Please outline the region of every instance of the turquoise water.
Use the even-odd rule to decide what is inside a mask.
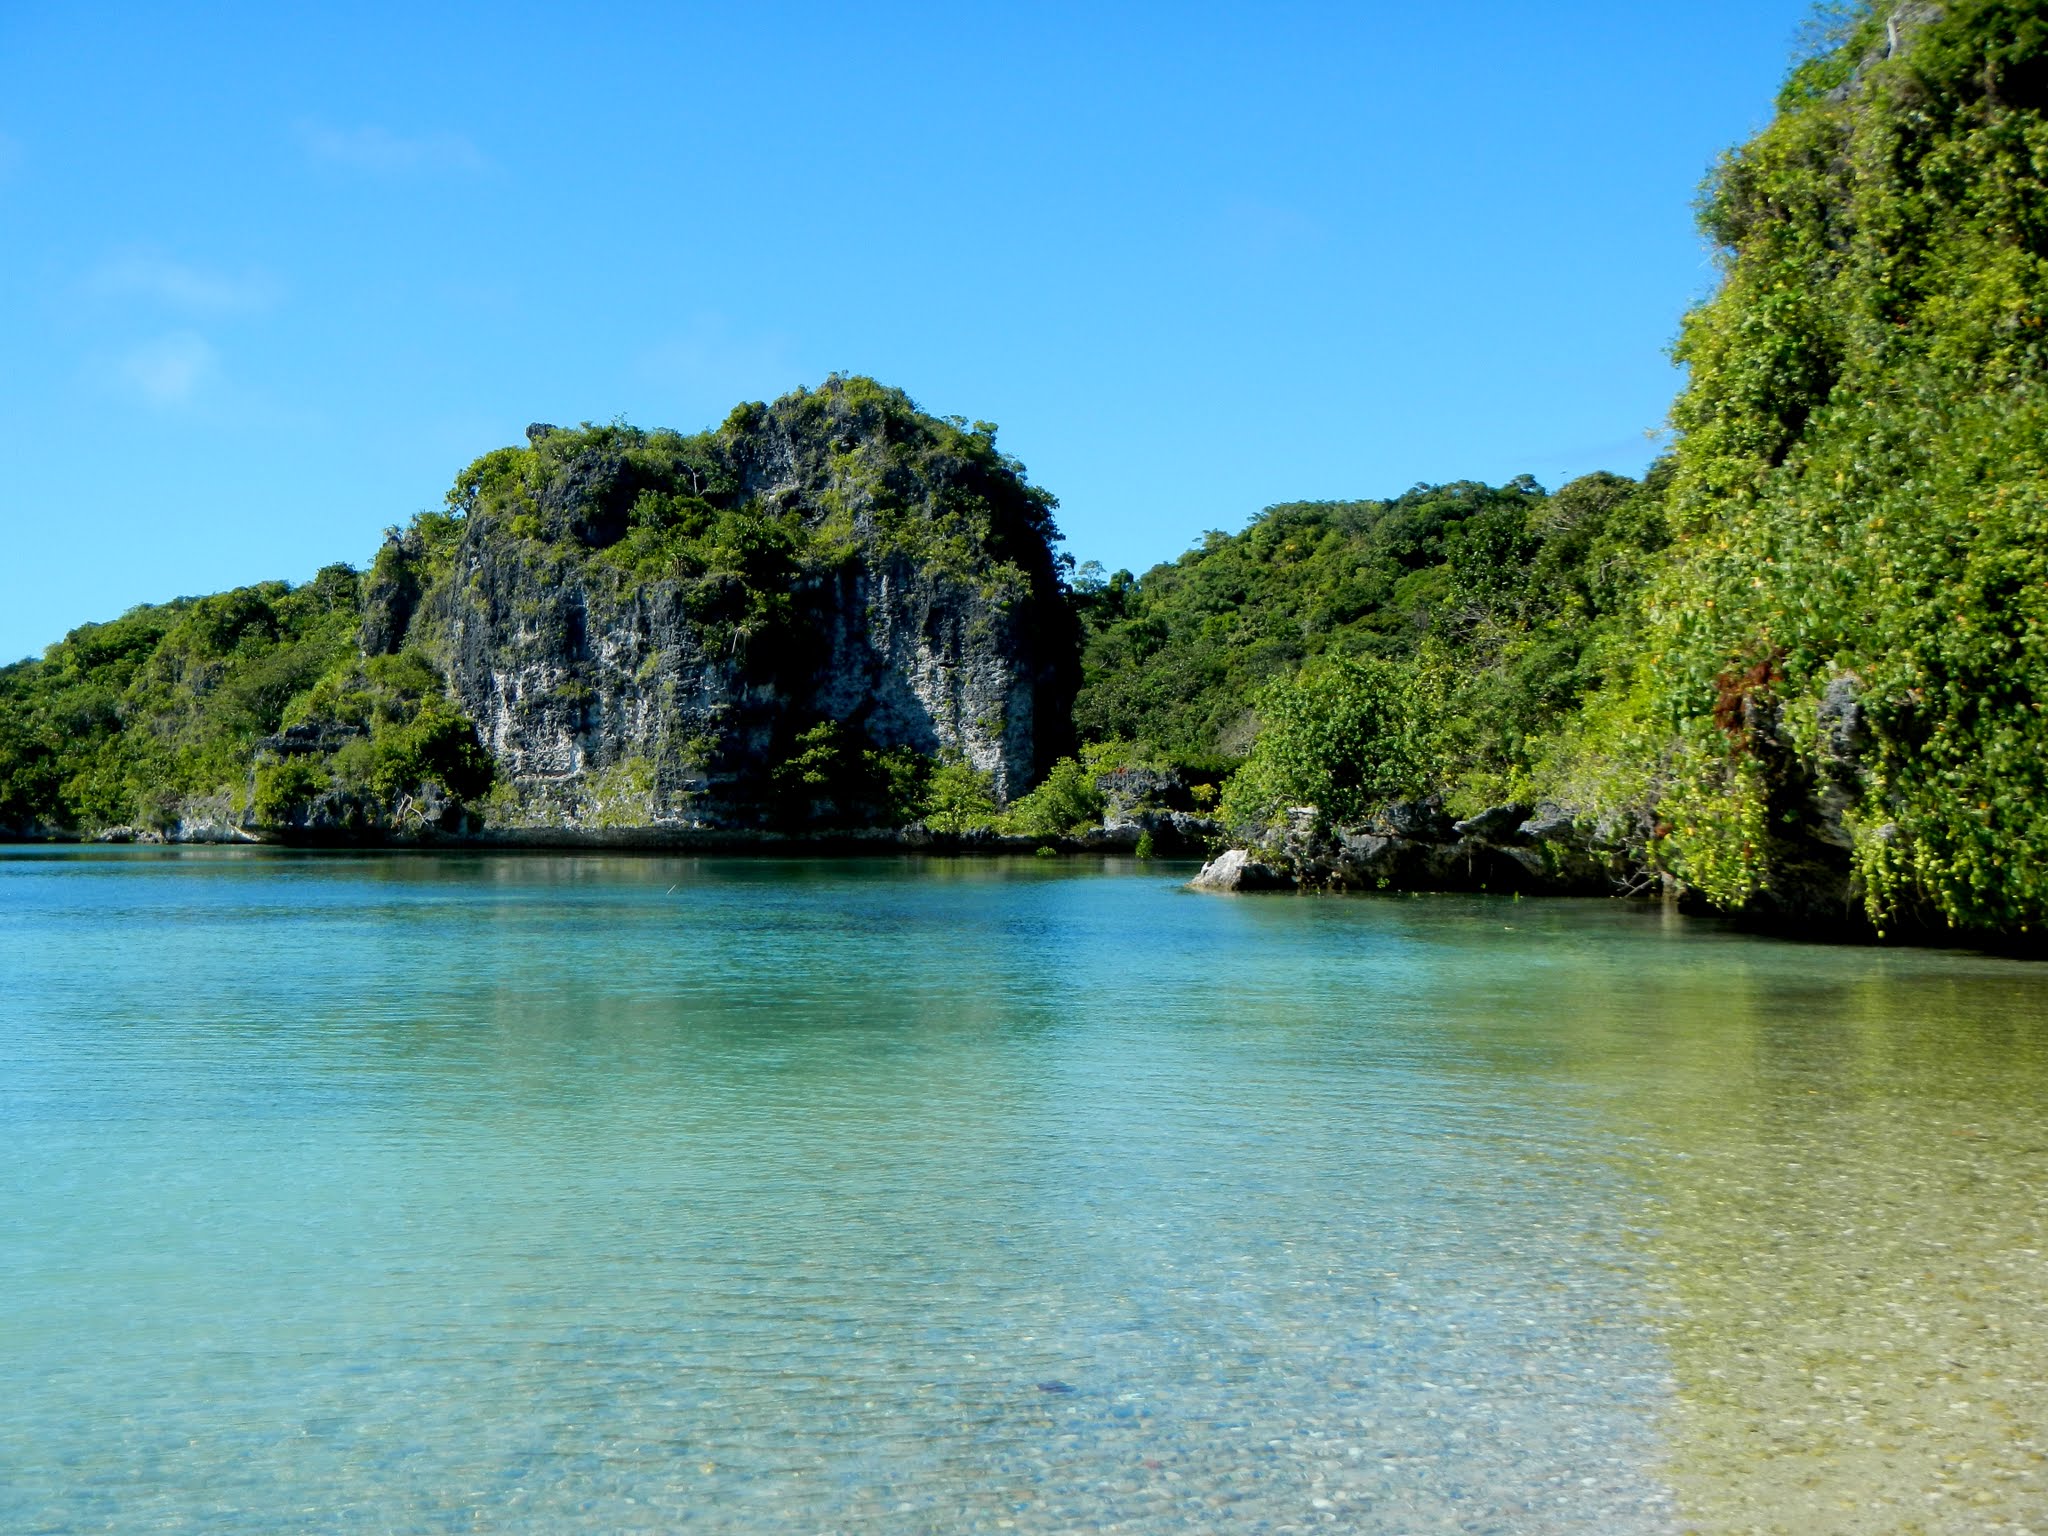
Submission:
[[[0,873],[0,1531],[1284,1531],[2048,1530],[2048,969],[1957,954],[1804,947],[1609,902],[1199,897],[1169,865],[6,850]]]

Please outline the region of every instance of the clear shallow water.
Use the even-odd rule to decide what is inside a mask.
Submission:
[[[1775,944],[1608,903],[1194,897],[1175,866],[13,850],[0,868],[0,1531],[715,1531],[2048,1531],[2048,969],[1958,955]]]

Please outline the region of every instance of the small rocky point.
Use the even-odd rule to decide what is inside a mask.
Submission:
[[[1289,889],[1483,891],[1531,894],[1608,895],[1646,885],[1647,878],[1626,851],[1629,828],[1584,827],[1558,806],[1500,805],[1454,822],[1434,799],[1391,803],[1358,826],[1328,826],[1314,807],[1293,807],[1284,824],[1210,861],[1190,883],[1190,889],[1227,892]]]
[[[1291,889],[1295,883],[1289,876],[1254,857],[1244,849],[1230,849],[1205,865],[1190,882],[1190,888],[1204,891],[1233,892]]]

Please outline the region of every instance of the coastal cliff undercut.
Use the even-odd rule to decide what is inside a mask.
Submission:
[[[835,376],[819,388],[736,409],[717,430],[693,435],[620,426],[529,427],[526,445],[489,452],[461,473],[442,510],[393,530],[365,576],[337,566],[297,590],[280,583],[141,611],[81,631],[0,682],[42,700],[41,719],[11,711],[0,815],[16,832],[133,828],[137,835],[359,837],[438,835],[619,838],[708,831],[811,831],[915,822],[938,782],[995,807],[1027,791],[1068,746],[1079,642],[1054,554],[1053,500],[995,447],[993,426],[925,415],[903,394],[864,378]],[[59,715],[79,720],[100,738],[83,774]]]

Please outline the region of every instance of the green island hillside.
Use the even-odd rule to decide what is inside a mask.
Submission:
[[[1776,922],[2028,943],[2048,916],[2048,118],[2048,5],[1980,1],[1849,7],[1787,81],[1771,125],[1715,168],[1700,203],[1723,281],[1683,322],[1671,450],[1642,478],[1422,486],[1386,500],[1282,504],[1136,577],[1058,556],[1053,503],[978,423],[932,417],[872,379],[836,377],[698,433],[539,426],[463,471],[442,510],[393,531],[371,567],[135,610],[0,673],[0,826],[14,835],[620,841],[834,832],[1230,848],[1215,884],[1649,892]]]
[[[529,429],[527,445],[489,452],[461,473],[442,510],[393,530],[367,573],[336,565],[300,589],[277,583],[145,609],[75,631],[41,658],[0,672],[0,822],[18,834],[337,838],[480,836],[590,838],[892,826],[923,816],[985,821],[1039,778],[1069,740],[1075,631],[1053,552],[1053,501],[995,448],[993,426],[933,418],[871,379],[833,377],[822,388],[736,409],[718,430],[694,435],[611,426]]]
[[[1403,521],[1445,494],[1424,489],[1382,510],[1276,508],[1250,530],[1096,596],[1081,721],[1196,757],[1251,743],[1226,799],[1236,831],[1282,880],[1345,885],[1413,876],[1376,846],[1344,848],[1285,809],[1313,805],[1323,822],[1373,822],[1375,804],[1403,796],[1490,816],[1496,830],[1529,811],[1507,846],[1551,866],[1561,845],[1631,889],[1655,877],[1701,905],[1765,918],[2029,942],[2048,914],[2048,488],[2044,475],[2044,359],[2048,359],[2048,7],[1981,0],[1953,5],[1863,5],[1838,16],[1827,45],[1793,71],[1770,127],[1722,161],[1704,189],[1701,223],[1724,263],[1720,291],[1687,316],[1675,350],[1690,376],[1673,409],[1674,449],[1621,504],[1581,553],[1548,547],[1545,510],[1592,487],[1524,499],[1520,530],[1490,492],[1463,492],[1509,532],[1493,572],[1505,603],[1462,596],[1458,538],[1386,559]],[[1149,681],[1131,662],[1149,647],[1184,663]]]
[[[1644,578],[1666,544],[1661,469],[1644,484],[1613,474],[1590,474],[1549,495],[1529,478],[1498,488],[1472,483],[1419,487],[1386,502],[1298,503],[1271,507],[1238,536],[1212,533],[1196,548],[1138,578],[1083,569],[1074,586],[1084,632],[1084,683],[1075,709],[1080,732],[1091,742],[1124,742],[1140,758],[1166,761],[1197,773],[1235,767],[1285,696],[1324,692],[1339,675],[1396,677],[1419,693],[1404,715],[1431,703],[1431,784],[1475,808],[1527,784],[1532,752],[1561,713],[1574,709],[1599,676],[1598,659],[1634,619]]]
[[[1645,598],[1641,645],[1617,671],[1583,737],[1588,754],[1628,762],[1606,791],[1625,795],[1637,779],[1658,810],[1657,862],[1718,907],[1801,908],[1810,869],[1849,874],[1854,896],[1875,922],[2019,933],[2048,918],[2048,368],[2048,9],[2038,4],[1971,1],[1861,9],[1829,50],[1792,74],[1771,127],[1722,163],[1706,190],[1702,224],[1726,260],[1722,291],[1688,317],[1677,349],[1691,380],[1674,407],[1673,554]]]

